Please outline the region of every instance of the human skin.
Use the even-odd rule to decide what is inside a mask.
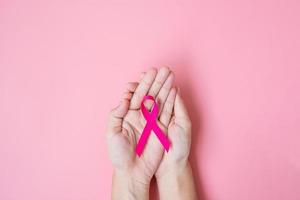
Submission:
[[[112,199],[149,199],[149,190],[151,178],[155,175],[158,183],[161,199],[177,199],[170,196],[171,195],[183,192],[189,192],[193,198],[195,193],[191,169],[188,162],[188,157],[190,145],[191,124],[181,97],[173,86],[174,75],[168,68],[164,67],[158,70],[151,69],[144,73],[140,83],[134,82],[127,84],[125,92],[119,105],[110,112],[107,129],[107,139],[110,156],[114,169],[112,192]],[[160,109],[157,123],[164,132],[168,134],[172,145],[168,153],[164,153],[164,149],[157,139],[155,134],[151,133],[144,150],[139,158],[135,153],[135,147],[146,122],[140,111],[140,104],[144,95],[150,95],[154,97],[158,103]],[[152,104],[146,101],[146,107],[150,108]],[[182,199],[188,196],[176,195]],[[173,194],[169,194],[170,190]]]
[[[172,145],[168,153],[164,153],[162,160],[158,169],[155,175],[157,180],[158,187],[161,200],[166,200],[170,199],[175,200],[197,200],[197,195],[193,178],[192,169],[189,163],[188,159],[190,151],[191,141],[191,121],[188,114],[187,110],[179,91],[178,91],[175,98],[174,104],[174,108],[172,113],[172,117],[168,125],[168,137]]]

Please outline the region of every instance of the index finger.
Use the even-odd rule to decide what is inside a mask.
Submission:
[[[137,87],[134,93],[130,102],[130,109],[138,109],[140,108],[140,104],[143,98],[148,92],[151,87],[153,82],[155,79],[157,72],[158,71],[154,68],[153,68],[149,70],[148,70]]]

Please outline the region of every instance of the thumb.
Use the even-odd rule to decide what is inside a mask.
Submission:
[[[129,100],[125,99],[124,98],[116,108],[112,109],[109,115],[108,126],[108,134],[112,134],[119,133],[122,131],[122,124],[124,116],[126,115],[129,107]]]
[[[187,109],[181,96],[181,94],[179,89],[178,87],[178,91],[176,95],[174,106],[174,110],[175,120],[177,119],[180,120],[186,120],[190,121],[189,115],[188,114]]]

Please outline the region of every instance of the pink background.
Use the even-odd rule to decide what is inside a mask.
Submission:
[[[105,127],[107,114],[118,102],[127,81],[137,80],[140,73],[152,66],[170,65],[177,76],[176,80],[188,104],[193,122],[193,133],[192,160],[200,198],[208,200],[295,200],[300,199],[300,61],[299,57],[300,47],[300,3],[296,0],[283,0],[243,1],[237,0],[185,1],[181,0],[147,1],[82,1],[17,1],[1,0],[0,8],[0,200],[93,200],[110,198],[112,167],[108,158],[105,140]]]

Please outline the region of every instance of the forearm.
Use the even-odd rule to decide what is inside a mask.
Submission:
[[[146,184],[134,179],[134,177],[129,174],[115,171],[113,176],[112,191],[112,200],[148,200],[149,198],[149,185]]]
[[[175,200],[196,200],[197,198],[196,190],[194,182],[192,170],[189,163],[188,162],[181,165],[176,166],[170,171],[157,180],[160,198],[162,200],[166,200],[170,199]]]

